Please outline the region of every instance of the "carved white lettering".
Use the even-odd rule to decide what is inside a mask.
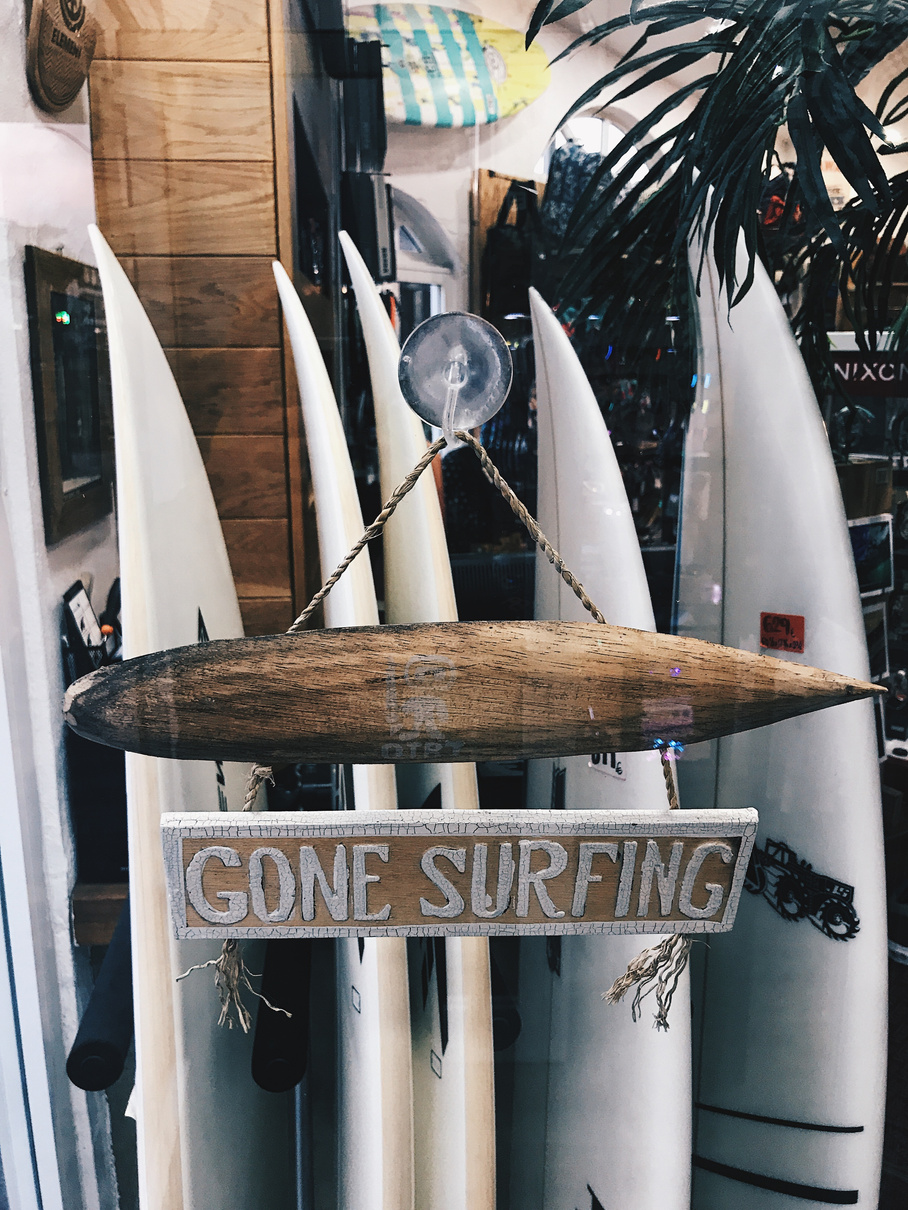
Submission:
[[[606,854],[614,863],[618,862],[618,845],[613,842],[581,842],[579,849],[579,859],[571,912],[573,917],[581,917],[585,914],[589,883],[602,881],[602,875],[591,873],[593,857],[597,854]]]
[[[492,900],[487,890],[488,844],[478,842],[474,847],[472,856],[471,905],[474,915],[484,919],[493,919],[502,915],[507,909],[513,883],[515,867],[512,844],[504,843],[499,846],[498,874],[495,907],[492,907]]]
[[[657,885],[661,915],[666,918],[671,912],[683,851],[683,842],[677,841],[672,844],[672,850],[667,871],[662,861],[658,844],[653,840],[648,840],[642,864],[637,916],[642,917],[648,915],[654,877]]]
[[[636,862],[637,850],[637,841],[624,841],[621,870],[616,901],[615,914],[616,919],[620,919],[628,915]]]
[[[254,850],[250,857],[248,873],[253,913],[262,921],[275,923],[287,920],[293,909],[295,897],[295,879],[287,856],[280,850],[270,847],[265,847]],[[266,857],[273,861],[279,877],[279,894],[277,906],[269,912],[266,902],[264,891],[264,861]]]
[[[683,878],[678,904],[680,911],[689,918],[704,919],[714,915],[718,910],[722,902],[724,891],[720,884],[706,883],[705,888],[708,893],[708,899],[703,907],[695,907],[691,901],[695,883],[705,860],[712,853],[718,854],[725,865],[733,864],[735,857],[734,850],[725,842],[710,842],[700,844],[694,851],[689,862]]]
[[[436,865],[437,858],[444,857],[461,873],[465,873],[466,863],[466,849],[435,846],[425,851],[420,861],[420,866],[426,876],[445,896],[445,903],[440,906],[434,905],[424,898],[420,897],[420,908],[423,916],[451,919],[459,916],[464,909],[465,901],[451,881],[439,871]]]
[[[386,864],[389,860],[389,846],[385,844],[355,844],[353,848],[353,901],[354,919],[360,921],[379,921],[388,919],[391,912],[391,905],[387,904],[378,912],[370,914],[367,909],[368,884],[380,882],[380,875],[366,873],[365,861],[367,854],[375,854]]]
[[[556,842],[541,840],[520,840],[519,845],[519,860],[516,913],[517,917],[526,917],[529,909],[529,893],[532,885],[545,915],[550,918],[559,918],[564,916],[565,912],[556,908],[547,891],[543,885],[543,881],[556,877],[563,872],[567,865],[567,853],[564,847]],[[534,851],[541,851],[549,855],[550,861],[548,866],[535,872],[531,869],[532,855]]]
[[[309,921],[315,918],[315,887],[316,881],[332,920],[343,921],[348,920],[348,897],[349,873],[345,845],[339,844],[336,848],[334,864],[334,887],[330,886],[313,846],[301,846],[300,851],[300,876],[301,908],[303,919]]]
[[[211,923],[222,925],[234,924],[244,919],[248,912],[248,894],[238,891],[218,891],[215,896],[227,902],[228,907],[222,910],[215,908],[205,897],[203,889],[203,874],[206,863],[213,858],[219,859],[226,868],[238,868],[243,864],[236,849],[224,846],[211,846],[200,850],[193,856],[186,870],[186,885],[189,901],[199,916]]]

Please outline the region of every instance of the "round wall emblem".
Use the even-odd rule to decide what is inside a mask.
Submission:
[[[85,80],[93,56],[96,39],[96,22],[86,9],[84,0],[33,0],[27,44],[27,75],[33,98],[40,107],[49,112],[59,112],[69,107],[76,98]]]

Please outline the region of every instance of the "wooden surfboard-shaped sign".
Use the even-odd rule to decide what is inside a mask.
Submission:
[[[150,654],[89,674],[68,688],[63,706],[67,722],[81,736],[127,750],[172,758],[377,763],[516,759],[606,751],[633,751],[712,738],[764,725],[879,692],[873,684],[768,657],[690,639],[592,623],[544,622],[462,622],[353,628],[217,642]]]
[[[757,828],[757,812],[748,809],[719,811],[506,811],[358,812],[256,813],[238,821],[198,814],[165,815],[161,823],[174,932],[178,939],[209,937],[308,937],[720,932],[731,929]]]

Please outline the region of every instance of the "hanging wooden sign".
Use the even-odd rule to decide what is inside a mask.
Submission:
[[[243,640],[227,640],[151,654],[91,673],[68,688],[64,705],[66,722],[83,737],[153,756],[289,763],[300,760],[345,763],[446,762],[528,758],[608,751],[624,752],[714,738],[880,692],[876,685],[778,659],[696,640],[592,623],[522,621],[427,624],[322,630]]]
[[[756,832],[757,812],[748,809],[733,811],[485,811],[270,813],[213,816],[209,813],[164,815],[161,824],[173,925],[178,939],[204,938],[653,933],[707,933],[728,931],[732,927]]]

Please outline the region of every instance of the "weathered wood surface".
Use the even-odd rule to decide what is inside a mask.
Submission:
[[[205,63],[102,60],[93,65],[91,80],[93,160],[193,161],[200,168],[203,161],[254,162],[273,164],[271,82],[268,62],[220,62],[215,69]]]
[[[240,600],[269,599],[285,597],[290,600],[291,555],[289,520],[277,518],[257,518],[229,519],[222,520],[222,528],[237,589]]]
[[[88,883],[76,882],[71,897],[71,910],[73,933],[76,944],[82,946],[109,945],[116,925],[128,896],[128,883]]]
[[[95,0],[92,9],[98,20],[99,28],[97,59],[142,60],[206,60],[218,64],[226,60],[268,60],[268,5],[262,0],[209,0],[204,4],[188,4],[183,0],[158,0],[152,5],[141,5],[132,0]]]
[[[121,262],[141,299],[162,344],[167,347],[208,348],[281,347],[281,331],[274,299],[274,282],[270,256],[257,255],[177,256],[147,255],[131,256],[120,253]]]
[[[186,759],[350,761],[358,763],[477,761],[648,749],[665,742],[694,742],[753,728],[878,692],[874,685],[794,663],[689,639],[597,624],[552,622],[474,622],[338,629],[220,642],[156,653],[90,674],[68,688],[64,706],[66,720],[77,733],[106,744],[156,756]]]
[[[731,929],[756,832],[757,812],[748,809],[735,811],[486,811],[262,813],[247,816],[163,815],[161,824],[173,924],[177,938],[219,937],[386,936],[721,932]]]
[[[273,257],[277,252],[274,228],[274,171],[271,163],[168,160],[98,160],[94,164],[95,196],[99,222],[122,256],[200,257],[204,256]]]
[[[196,435],[201,436],[230,434],[282,435],[284,431],[281,354],[279,348],[166,348],[165,353],[173,371]]]
[[[285,464],[285,444],[282,435],[201,435],[197,439],[221,520],[254,518],[259,519],[285,518],[287,514],[287,480]]]

